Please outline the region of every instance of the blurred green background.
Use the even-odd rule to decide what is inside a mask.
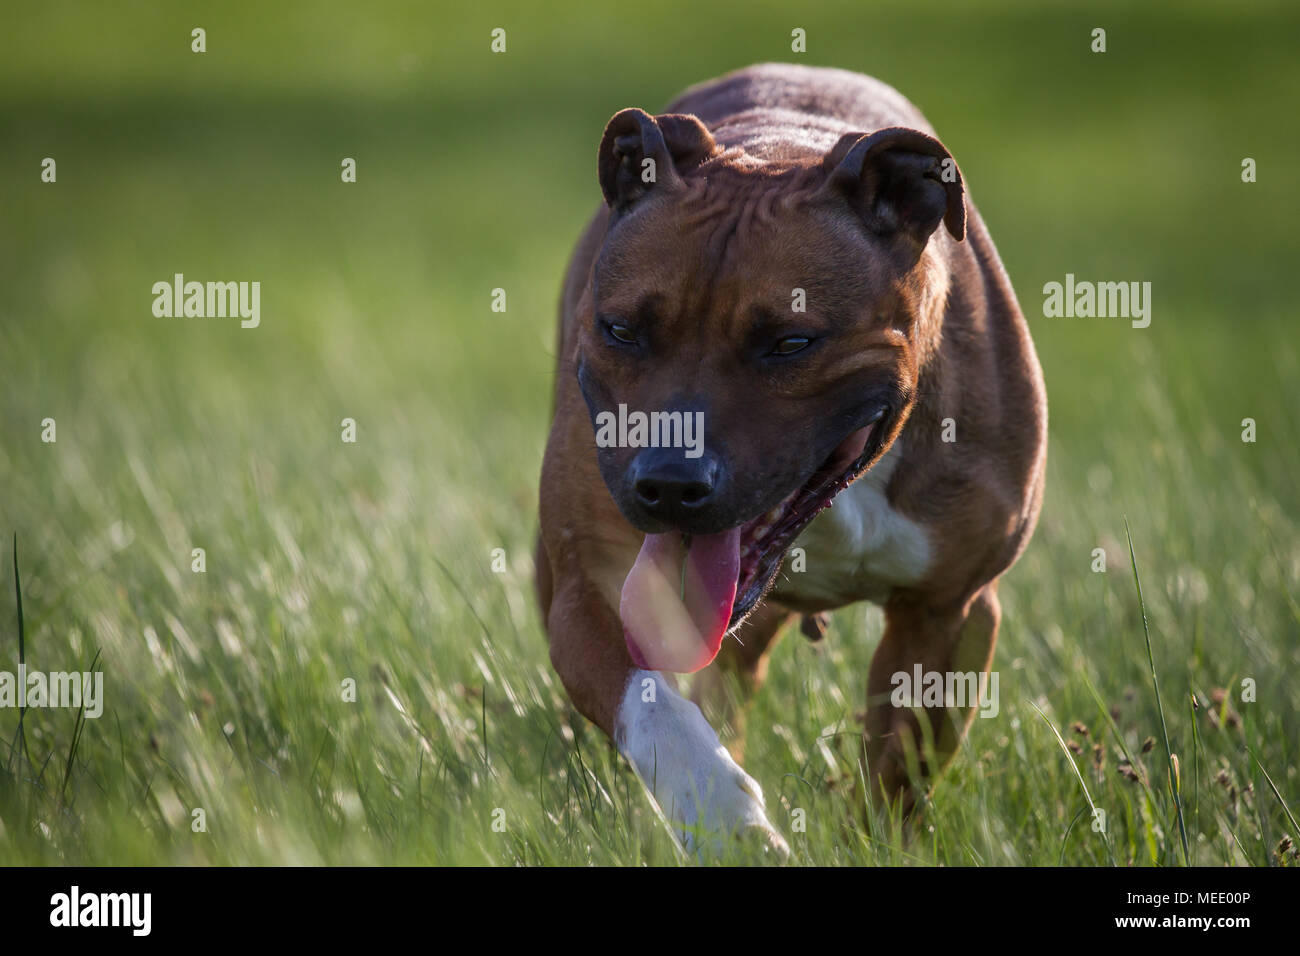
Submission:
[[[44,3],[5,11],[0,56],[0,530],[18,535],[29,668],[82,669],[100,649],[108,704],[78,737],[71,711],[28,712],[25,754],[9,750],[18,715],[0,711],[0,862],[669,862],[675,858],[628,772],[570,710],[548,663],[530,584],[537,478],[551,397],[555,306],[568,253],[599,199],[594,152],[606,119],[626,105],[658,110],[684,86],[760,60],[790,60],[862,70],[894,85],[921,107],[958,160],[1018,292],[1047,374],[1051,423],[1049,490],[1037,537],[1003,586],[1002,717],[975,723],[967,753],[935,791],[931,826],[911,841],[891,828],[844,832],[853,729],[880,616],[864,606],[839,613],[822,648],[788,636],[757,704],[747,760],[786,835],[791,807],[810,808],[809,833],[791,841],[798,862],[1181,863],[1160,748],[1136,755],[1159,726],[1122,522],[1131,521],[1174,751],[1181,753],[1193,863],[1278,863],[1277,842],[1296,827],[1258,768],[1296,801],[1298,621],[1296,268],[1298,12],[1293,4],[781,3],[742,3],[576,4]],[[262,326],[244,331],[234,319],[155,319],[150,286],[179,272],[194,280],[260,280]],[[1080,279],[1152,282],[1153,324],[1139,331],[1121,319],[1044,319],[1041,288],[1069,273]],[[0,671],[18,663],[12,569],[6,555],[0,611]],[[1111,815],[1110,847],[1077,819],[1084,802],[1070,758]],[[1076,759],[1059,748],[1030,699],[1064,730],[1076,718],[1091,728]],[[1137,784],[1117,769],[1125,749],[1139,765]],[[792,28],[807,30],[808,54],[790,53]],[[358,182],[340,183],[342,158],[357,159]],[[1258,161],[1258,183],[1241,183],[1242,158]],[[42,158],[57,160],[57,184],[40,182]],[[357,444],[340,442],[342,418],[357,420]],[[207,53],[190,52],[192,28],[207,30]],[[494,27],[507,29],[507,53],[489,51]],[[207,573],[190,572],[193,547],[206,548]],[[492,289],[507,289],[508,312],[490,311]],[[1241,679],[1258,681],[1257,702],[1240,701]],[[1096,26],[1107,29],[1107,53],[1089,51]],[[1095,547],[1107,550],[1108,573],[1090,572]],[[57,420],[57,443],[40,442],[44,418]],[[1239,440],[1245,417],[1257,420],[1258,442]],[[492,548],[505,549],[506,573],[491,572]],[[487,825],[493,809],[506,809],[506,833]],[[343,679],[357,680],[357,702],[341,701]],[[206,809],[207,833],[190,828],[196,807]]]

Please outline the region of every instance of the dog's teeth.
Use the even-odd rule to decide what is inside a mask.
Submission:
[[[773,508],[765,517],[765,521],[769,526],[775,523],[781,516],[781,506],[779,506]]]

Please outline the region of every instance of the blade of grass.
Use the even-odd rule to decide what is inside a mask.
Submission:
[[[1199,785],[1201,769],[1201,752],[1202,748],[1197,725],[1197,705],[1195,695],[1193,692],[1189,697],[1189,715],[1191,719],[1191,726],[1193,742],[1193,824],[1200,831],[1200,800]]]
[[[83,688],[81,698],[81,704],[79,708],[73,734],[65,764],[65,769],[62,783],[60,789],[60,803],[66,807],[66,793],[73,769],[75,757],[86,724],[85,709],[85,681],[83,677]],[[89,669],[92,678],[101,655],[97,649]]]
[[[1105,721],[1122,753],[1130,766],[1138,767],[1142,765],[1135,760],[1118,727],[1087,673],[1081,673],[1085,687],[1090,693],[1097,705],[1101,716]],[[1137,781],[1155,804],[1155,797],[1145,773],[1138,774]]]
[[[1278,788],[1258,757],[1248,745],[1247,750],[1264,777],[1283,810],[1293,829],[1293,839],[1300,839],[1300,827]]]
[[[1160,721],[1167,764],[1167,781],[1175,806],[1180,838],[1185,866],[1190,864],[1190,856],[1188,842],[1179,789],[1176,783],[1172,751],[1170,746],[1166,720],[1160,693],[1150,637],[1146,611],[1129,523],[1126,515],[1124,519],[1131,561],[1138,598],[1149,665]]]
[[[1064,740],[1055,726],[1037,705],[1031,701],[1027,701],[1045,722],[1055,737],[1061,750],[1079,782],[1095,821],[1097,808],[1090,794],[1085,781]],[[1103,826],[1101,833],[1108,852],[1112,866],[1116,865],[1114,854],[1110,842],[1107,828]]]
[[[20,681],[25,682],[25,624],[22,603],[16,532],[13,536],[13,561],[18,630],[19,664]],[[20,709],[19,719],[15,736],[11,742],[9,768],[18,749],[17,745],[21,743],[21,750],[27,762],[29,770],[35,769],[27,746],[24,724],[26,708],[25,688],[19,688],[25,702]]]

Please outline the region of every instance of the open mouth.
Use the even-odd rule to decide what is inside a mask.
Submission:
[[[804,483],[768,511],[738,527],[715,534],[686,536],[678,532],[648,534],[622,589],[619,611],[629,652],[637,667],[688,673],[708,665],[718,653],[724,636],[737,627],[772,585],[787,549],[816,515],[859,475],[878,447],[887,410],[880,411],[872,421],[850,433]]]
[[[872,422],[848,435],[806,483],[766,513],[741,526],[740,567],[735,600],[728,628],[733,630],[758,602],[775,579],[786,550],[817,514],[832,504],[833,498],[856,478],[874,448],[873,438],[884,415],[883,411]]]

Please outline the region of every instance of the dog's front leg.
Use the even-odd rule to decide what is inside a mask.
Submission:
[[[977,711],[987,716],[997,715],[997,684],[988,680],[1000,617],[995,581],[953,606],[936,608],[921,599],[894,599],[885,604],[886,628],[870,667],[864,753],[869,770],[873,800],[899,800],[904,811],[911,812],[917,797],[915,786],[939,773],[953,756]],[[932,745],[937,765],[929,765],[925,745]],[[914,778],[908,763],[914,760],[921,779]],[[924,714],[926,728],[918,721],[918,712]]]
[[[781,855],[788,855],[788,847],[767,818],[761,788],[733,759],[695,704],[680,696],[660,672],[635,669],[631,672],[618,713],[615,741],[674,826],[688,852],[698,847],[720,852],[725,836],[754,837],[764,846]]]
[[[696,705],[682,697],[661,672],[636,669],[627,653],[617,615],[589,588],[574,587],[558,596],[547,617],[552,663],[578,709],[610,735],[644,783],[688,852],[719,854],[733,836],[753,840],[783,857],[789,848],[767,819],[761,788],[731,757]]]

